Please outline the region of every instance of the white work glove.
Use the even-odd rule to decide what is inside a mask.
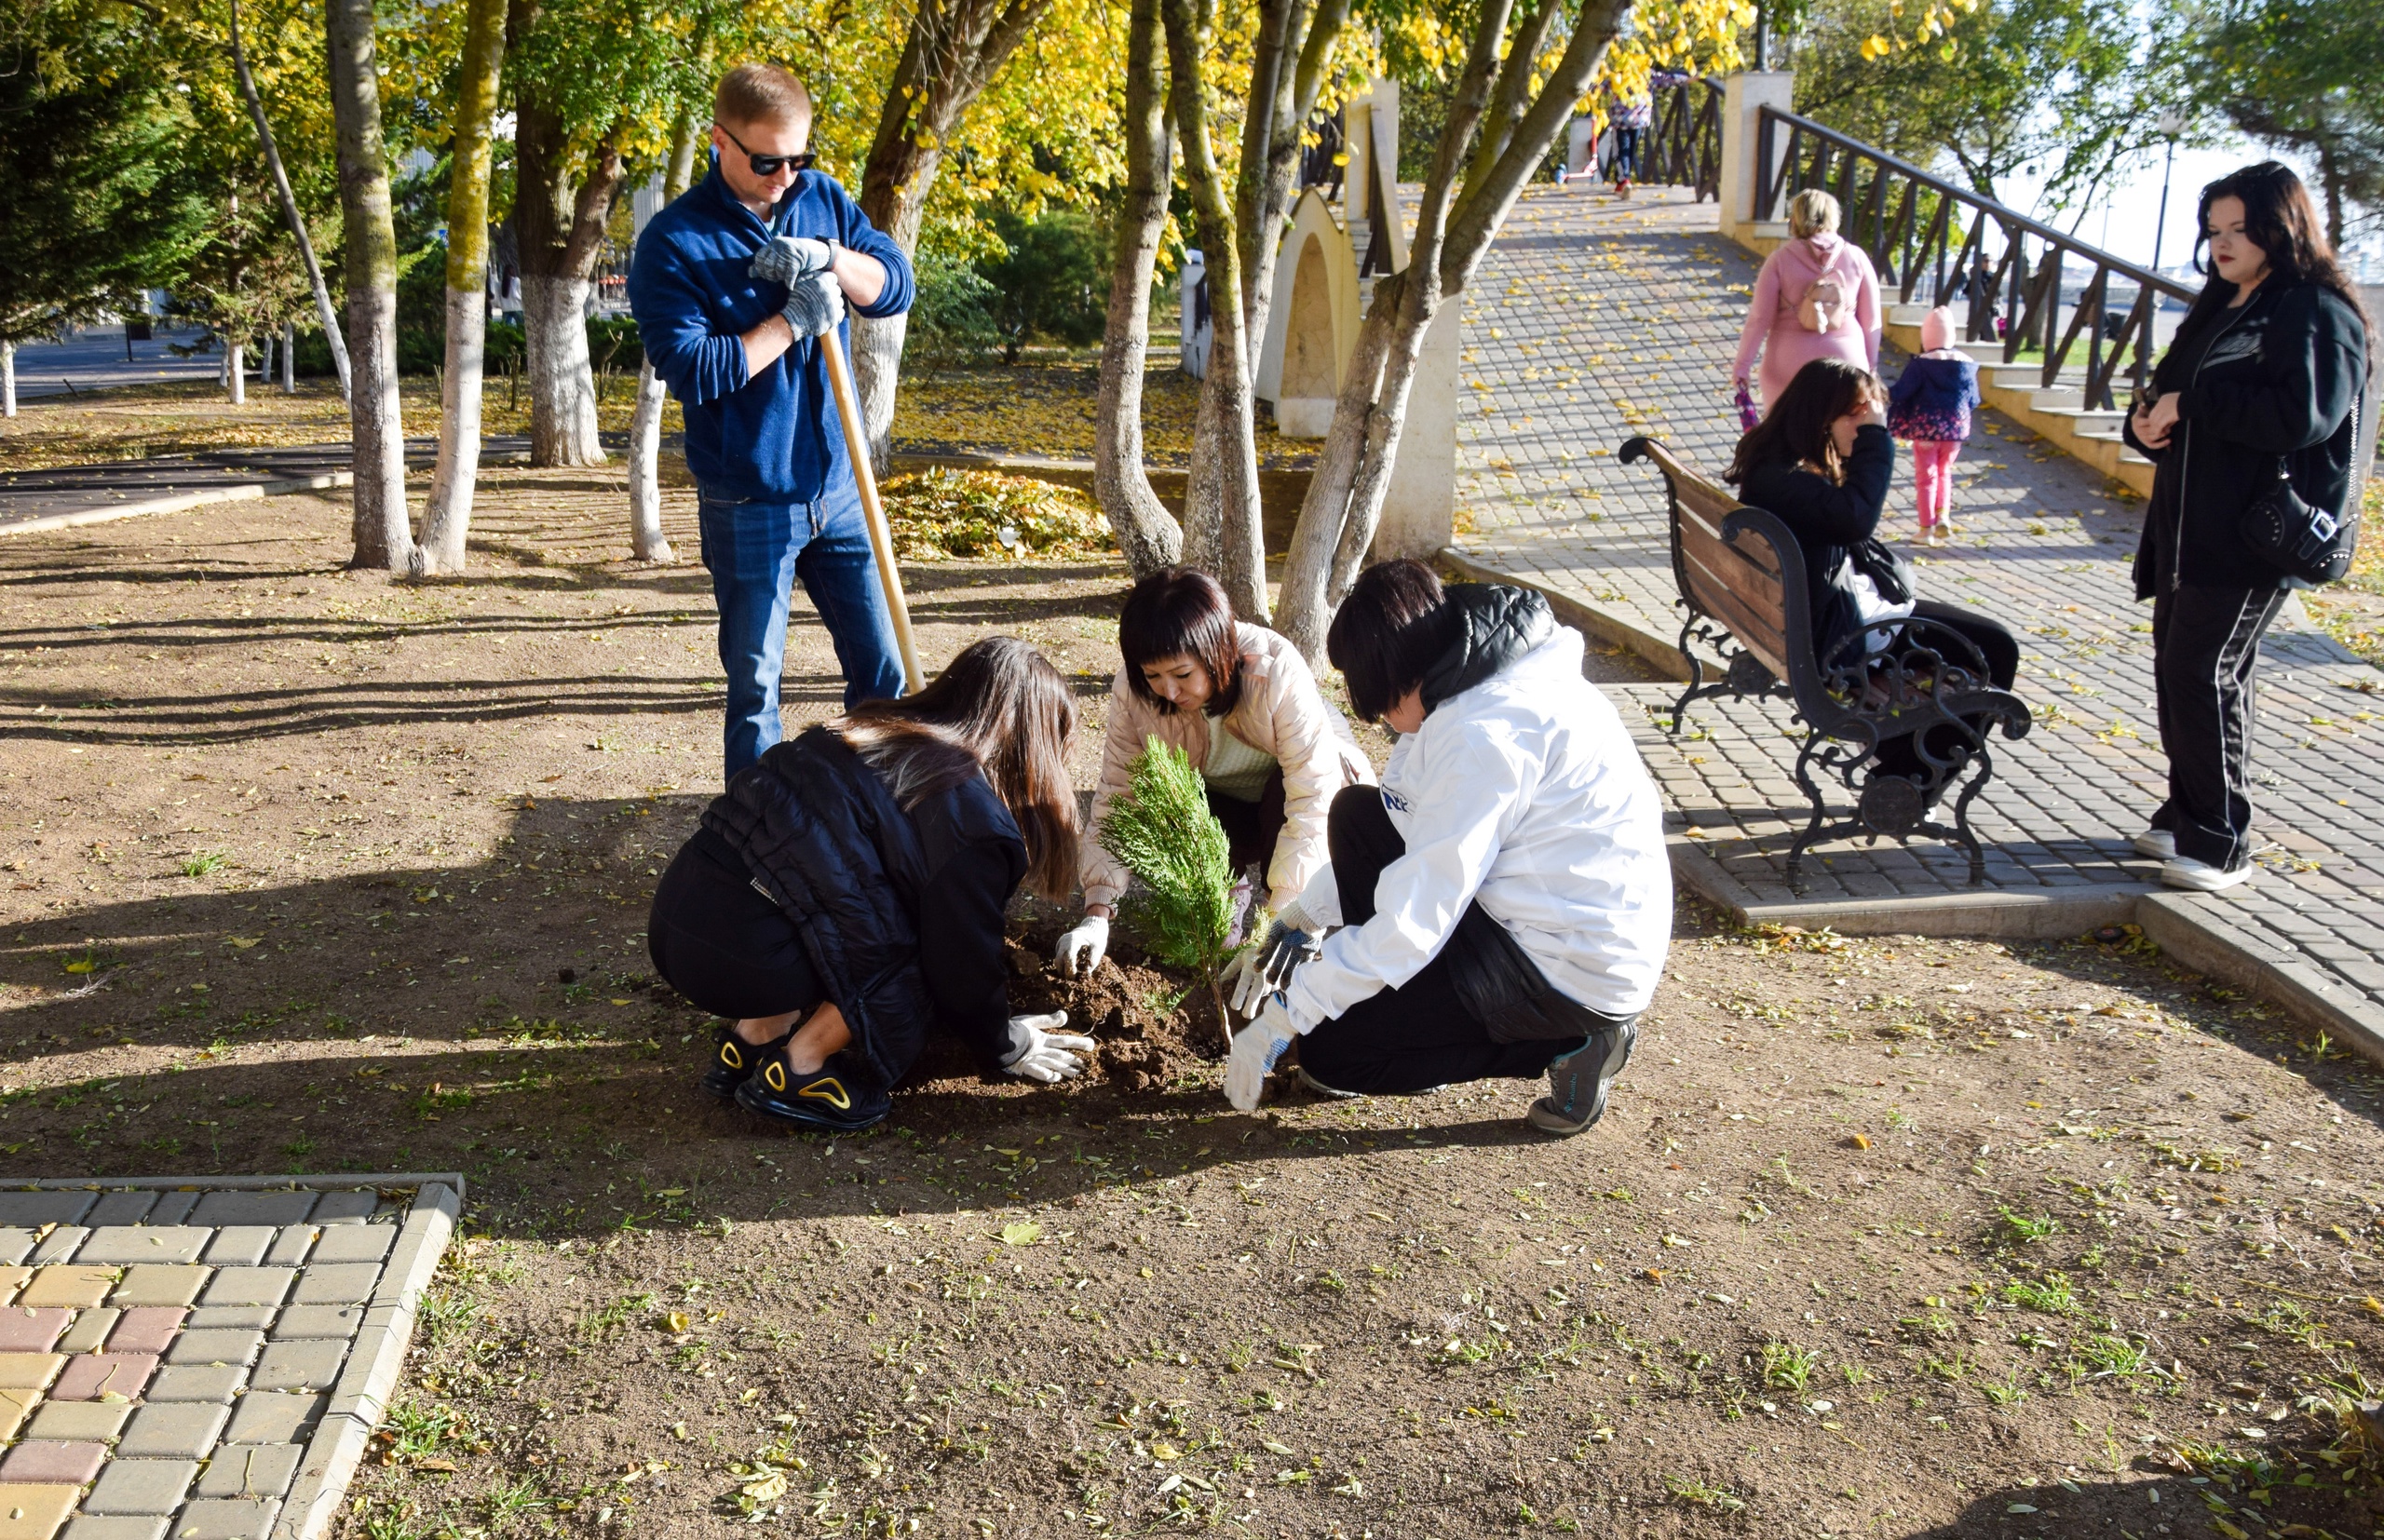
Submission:
[[[1059,939],[1053,958],[1070,977],[1087,976],[1097,967],[1105,955],[1110,926],[1107,917],[1086,914],[1076,927],[1064,933]]]
[[[840,284],[833,273],[820,272],[796,278],[790,286],[788,299],[781,312],[798,339],[816,337],[833,331],[844,317],[844,303]]]
[[[1230,1008],[1247,1019],[1256,1017],[1269,994],[1284,990],[1294,967],[1319,954],[1321,946],[1316,938],[1317,925],[1294,900],[1282,906],[1260,939],[1243,951],[1233,966]]]
[[[748,270],[751,277],[758,280],[792,285],[798,278],[826,271],[833,265],[833,249],[830,242],[807,237],[778,236],[755,256]]]
[[[1065,1010],[1048,1014],[1011,1016],[1008,1024],[1010,1050],[1001,1063],[1007,1074],[1052,1084],[1082,1074],[1084,1057],[1089,1057],[1097,1045],[1089,1037],[1059,1033],[1068,1020]]]
[[[1260,1101],[1266,1078],[1296,1033],[1280,993],[1269,995],[1256,1020],[1235,1035],[1228,1057],[1225,1089],[1230,1105],[1239,1112],[1253,1112]]]

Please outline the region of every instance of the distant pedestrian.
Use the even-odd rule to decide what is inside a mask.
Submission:
[[[1614,137],[1613,180],[1618,196],[1630,197],[1633,182],[1639,178],[1639,152],[1643,137],[1652,121],[1653,107],[1651,98],[1644,91],[1634,98],[1610,96],[1606,114]]]
[[[1837,199],[1826,192],[1811,188],[1795,194],[1789,206],[1790,240],[1768,256],[1757,277],[1734,368],[1734,385],[1742,389],[1752,385],[1757,354],[1761,354],[1761,408],[1767,413],[1803,366],[1818,358],[1837,358],[1869,373],[1876,371],[1881,336],[1881,315],[1877,277],[1867,254],[1837,234],[1842,213]]]
[[[2201,197],[2199,229],[2210,247],[2209,277],[2127,421],[2124,438],[2158,466],[2134,568],[2138,600],[2153,599],[2154,667],[2161,743],[2169,763],[2168,795],[2133,847],[2162,863],[2163,883],[2194,891],[2220,891],[2252,872],[2248,758],[2259,642],[2294,586],[2304,586],[2247,539],[2249,513],[2291,515],[2343,554],[2353,545],[2365,467],[2374,439],[2373,325],[2336,260],[2305,187],[2286,166],[2266,161],[2207,184]]]
[[[1957,318],[1950,305],[1932,308],[1921,321],[1922,354],[1908,361],[1890,392],[1888,423],[1891,434],[1912,445],[1917,493],[1919,538],[1938,542],[1951,535],[1952,466],[1971,428],[1971,412],[1982,404],[1977,361],[1952,345]]]
[[[732,778],[781,739],[779,691],[792,586],[799,579],[829,632],[845,679],[844,705],[900,695],[904,681],[844,437],[831,400],[821,335],[842,330],[847,304],[873,318],[907,311],[915,289],[910,263],[836,182],[813,167],[811,99],[800,79],[774,65],[746,63],[728,71],[716,91],[710,174],[649,223],[637,243],[628,291],[647,356],[684,410],[688,467],[698,485],[700,547],[720,614],[719,654],[726,677],[724,778]]]

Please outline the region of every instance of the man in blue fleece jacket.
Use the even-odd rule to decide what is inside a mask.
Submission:
[[[743,63],[726,74],[716,90],[711,173],[650,222],[637,243],[628,290],[647,358],[684,407],[688,467],[698,487],[701,549],[720,614],[719,654],[728,682],[724,776],[732,777],[780,740],[779,691],[792,582],[798,577],[827,627],[846,679],[845,704],[901,695],[904,680],[823,358],[824,333],[842,328],[845,304],[874,318],[906,312],[915,292],[912,265],[835,181],[809,166],[810,97],[799,79],[775,65]]]

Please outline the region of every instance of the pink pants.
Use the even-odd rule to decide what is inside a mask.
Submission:
[[[1912,444],[1920,525],[1925,527],[1944,520],[1951,504],[1952,468],[1962,446],[1959,440],[1916,440]]]

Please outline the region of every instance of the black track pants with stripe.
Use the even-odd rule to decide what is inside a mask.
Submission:
[[[2288,596],[2282,588],[2238,588],[2182,585],[2157,597],[2152,616],[2160,734],[2169,765],[2168,797],[2151,823],[2174,834],[2179,854],[2222,869],[2237,868],[2250,859],[2252,806],[2249,791],[2250,735],[2255,710],[2255,677],[2261,638]]]

